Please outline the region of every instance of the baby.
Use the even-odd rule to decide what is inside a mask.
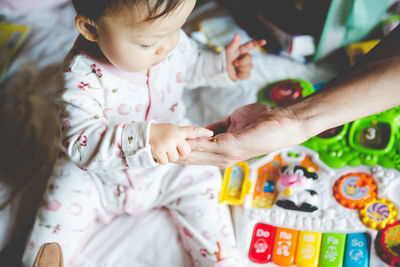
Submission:
[[[238,34],[221,54],[197,46],[181,29],[195,5],[196,0],[72,0],[77,13],[75,24],[80,34],[65,60],[64,73],[64,88],[58,93],[56,102],[59,106],[63,147],[66,155],[58,160],[47,187],[23,256],[25,266],[31,266],[41,244],[48,242],[58,242],[63,249],[65,266],[88,265],[83,262],[77,262],[77,254],[93,232],[93,225],[100,221],[106,223],[118,216],[129,214],[134,215],[146,210],[161,206],[168,209],[180,232],[184,246],[191,255],[195,266],[240,266],[228,207],[217,204],[217,198],[222,183],[219,169],[207,166],[183,166],[169,164],[187,156],[192,151],[186,139],[201,137],[211,137],[214,133],[204,128],[179,125],[190,125],[184,114],[185,110],[181,97],[184,86],[192,88],[205,85],[224,86],[232,85],[233,81],[248,78],[252,67],[249,50],[265,44],[265,40],[248,42],[241,46]],[[225,256],[221,258],[220,243],[225,251]]]

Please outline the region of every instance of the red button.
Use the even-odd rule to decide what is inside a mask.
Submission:
[[[266,263],[270,262],[272,254],[273,243],[275,237],[276,227],[262,223],[257,223],[254,227],[252,239],[250,246],[249,253],[249,259],[256,263]]]

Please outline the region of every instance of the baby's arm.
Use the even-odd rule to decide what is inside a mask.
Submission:
[[[182,31],[181,34],[181,40],[179,45],[183,47],[182,51],[186,51],[184,57],[187,63],[188,68],[185,80],[186,86],[190,88],[196,88],[202,86],[209,85],[215,87],[221,87],[233,85],[233,81],[246,79],[250,76],[250,72],[252,68],[252,57],[249,53],[249,51],[255,48],[266,44],[266,40],[252,40],[240,46],[240,36],[236,34],[230,44],[220,53],[218,53],[207,47],[201,46],[191,39]]]
[[[253,66],[252,63],[252,57],[249,51],[257,47],[262,46],[266,44],[266,40],[253,40],[249,41],[242,45],[240,45],[240,34],[235,34],[234,38],[226,48],[226,57],[227,71],[230,77],[233,81],[246,79],[250,77],[250,73]]]
[[[115,113],[115,107],[109,106],[106,102],[106,94],[111,93],[107,88],[103,88],[101,78],[97,77],[95,73],[91,72],[90,65],[81,65],[69,71],[64,73],[65,89],[59,93],[56,101],[60,109],[60,122],[62,126],[62,142],[66,153],[73,162],[82,169],[99,172],[125,168],[130,167],[149,167],[157,165],[152,156],[149,141],[149,135],[151,122],[139,122],[127,121],[126,123],[112,124],[108,119],[108,115],[112,107]]]

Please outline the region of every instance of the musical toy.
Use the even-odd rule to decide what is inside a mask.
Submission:
[[[398,208],[400,204],[400,147],[399,136],[400,106],[387,111],[377,114],[328,130],[298,146],[287,148],[234,165],[226,170],[219,201],[233,206],[232,212],[239,249],[246,260],[246,266],[353,267],[364,266],[378,267],[393,266],[400,267],[400,224]],[[287,105],[313,92],[310,84],[298,79],[280,81],[265,87],[259,92],[259,100],[275,105]]]

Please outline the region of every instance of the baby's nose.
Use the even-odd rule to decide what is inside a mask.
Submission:
[[[160,46],[155,52],[156,55],[161,56],[165,55],[169,53],[171,51],[170,46],[166,45],[162,46]]]
[[[163,55],[165,50],[165,48],[163,47],[159,47],[155,52],[156,55]]]
[[[164,43],[164,44],[157,48],[155,52],[156,55],[160,56],[164,56],[171,52],[174,47],[173,43]]]

